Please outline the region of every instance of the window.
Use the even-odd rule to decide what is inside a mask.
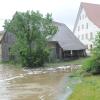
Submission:
[[[84,40],[84,34],[82,34],[82,40]]]
[[[86,23],[86,29],[88,29],[88,23]]]
[[[80,26],[78,26],[78,31],[80,31]]]
[[[84,29],[84,25],[82,23],[82,29]]]
[[[81,21],[81,17],[80,15],[80,19]]]
[[[78,35],[78,39],[80,39],[80,35]]]
[[[84,15],[83,14],[82,19],[84,19]]]
[[[90,49],[94,48],[93,47],[92,43],[90,46]]]
[[[86,36],[86,39],[88,39],[88,34],[84,35]]]
[[[11,51],[11,48],[9,46],[8,50],[10,54]]]
[[[91,31],[90,35],[90,39],[93,39],[93,33]]]

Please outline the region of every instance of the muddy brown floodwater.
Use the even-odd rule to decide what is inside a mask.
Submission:
[[[65,99],[71,92],[71,90],[68,86],[66,89],[66,86],[68,75],[66,71],[53,71],[43,72],[38,70],[37,72],[35,69],[35,71],[20,69],[6,66],[0,65],[0,100],[67,100]]]

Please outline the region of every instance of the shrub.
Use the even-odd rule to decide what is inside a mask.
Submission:
[[[95,46],[93,50],[92,51],[92,55],[85,63],[84,65],[83,63],[83,69],[87,72],[91,72],[93,74],[100,74],[100,32],[98,32],[95,39],[94,44]]]
[[[89,72],[93,74],[100,74],[100,58],[96,57],[92,56],[94,57],[91,57],[88,59],[86,61],[83,65],[83,70],[87,72]]]

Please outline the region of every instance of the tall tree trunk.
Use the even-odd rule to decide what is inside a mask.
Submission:
[[[30,40],[28,46],[29,46],[29,50],[28,54],[29,54],[28,58],[29,62],[28,60],[28,65],[29,67],[33,67],[32,60],[33,62],[32,55],[32,48],[31,44],[32,44]]]

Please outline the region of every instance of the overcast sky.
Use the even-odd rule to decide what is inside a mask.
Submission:
[[[13,15],[16,11],[21,11],[21,12],[25,11],[24,12],[28,10],[32,10],[35,11],[39,10],[40,12],[41,13],[45,15],[48,11],[48,13],[52,13],[53,20],[63,23],[65,23],[71,30],[73,29],[73,25],[74,25],[77,14],[80,4],[80,2],[86,2],[100,4],[100,0],[0,0],[0,31],[3,30],[2,24],[3,25],[5,19],[11,19]]]

